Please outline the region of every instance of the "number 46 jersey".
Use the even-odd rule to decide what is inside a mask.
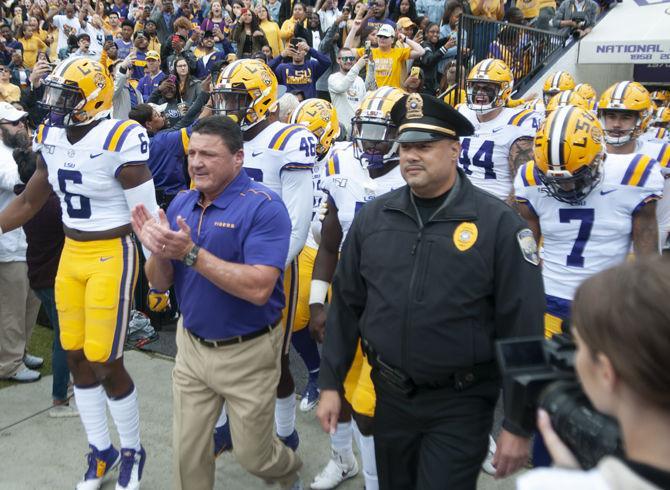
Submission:
[[[546,295],[572,300],[576,289],[585,279],[598,272],[623,262],[630,250],[633,214],[648,202],[659,199],[662,193],[663,181],[658,164],[653,158],[639,154],[616,155],[609,153],[601,168],[602,175],[601,180],[583,202],[573,205],[561,202],[549,195],[540,180],[538,171],[532,161],[525,164],[518,169],[514,184],[516,200],[526,206],[538,216],[543,238],[543,248],[541,254],[543,261],[542,270]]]
[[[67,138],[65,129],[41,124],[36,131],[33,143],[33,151],[40,152],[47,166],[49,182],[61,201],[62,219],[67,227],[83,231],[104,231],[130,223],[130,213],[123,189],[116,177],[123,166],[133,162],[146,162],[149,157],[149,140],[145,129],[137,121],[127,120],[106,119],[102,121],[75,144],[71,144]]]

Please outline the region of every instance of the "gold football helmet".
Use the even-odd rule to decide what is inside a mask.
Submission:
[[[644,87],[637,82],[624,81],[615,84],[608,88],[602,95],[598,104],[598,115],[604,130],[606,143],[617,146],[622,145],[638,137],[645,132],[652,116],[650,95]],[[633,128],[628,130],[614,129],[608,129],[605,120],[605,114],[611,111],[623,111],[637,114],[637,120]]]
[[[482,61],[473,67],[466,80],[467,106],[472,110],[480,114],[484,114],[506,105],[509,98],[510,98],[514,82],[512,73],[508,66],[502,60],[490,58]]]
[[[266,118],[269,112],[276,110],[278,94],[278,83],[275,75],[268,65],[257,59],[241,59],[230,64],[221,71],[211,95],[213,112],[216,114],[225,115],[229,117],[239,124],[242,130],[247,130]]]
[[[566,90],[553,96],[546,107],[546,114],[548,115],[553,111],[560,107],[573,106],[579,107],[585,110],[590,110],[589,103],[582,97],[573,90]]]
[[[572,75],[566,71],[559,71],[549,75],[544,81],[543,90],[543,98],[545,106],[553,96],[562,91],[575,89],[576,84]]]
[[[352,120],[352,140],[354,144],[354,155],[364,167],[371,169],[380,168],[390,162],[398,159],[398,143],[395,141],[398,129],[392,121],[391,116],[391,111],[395,103],[406,94],[402,89],[385,86],[367,94],[361,103]]]
[[[540,173],[540,178],[550,194],[559,201],[574,204],[582,202],[597,185],[601,176],[601,165],[604,153],[603,136],[602,128],[597,118],[588,110],[572,106],[563,106],[552,112],[538,131],[534,141],[534,161]]]
[[[652,92],[651,92],[650,96],[651,100],[655,103],[657,107],[662,107],[667,106],[670,102],[670,92],[666,90],[657,90]]]
[[[665,128],[667,129],[670,125],[670,107],[659,107],[654,113],[652,118],[651,125],[655,127]]]
[[[545,108],[543,100],[540,98],[536,98],[529,101],[528,101],[524,104],[524,108],[527,109],[540,113],[544,113],[546,108]]]
[[[43,99],[38,104],[43,109],[49,111],[48,118],[48,124],[61,127],[85,125],[108,116],[112,108],[114,85],[107,69],[100,62],[84,57],[63,60],[43,81],[44,89]]]
[[[311,98],[313,99],[307,99],[300,103],[291,115],[290,123],[295,124],[301,124],[307,127],[318,139],[316,150],[318,158],[321,159],[327,154],[336,138],[338,137],[340,128],[336,111],[334,107],[331,103],[321,99]]]
[[[589,103],[589,109],[594,110],[597,99],[597,94],[594,88],[590,84],[586,83],[580,83],[575,86],[576,87],[572,90],[577,93]]]

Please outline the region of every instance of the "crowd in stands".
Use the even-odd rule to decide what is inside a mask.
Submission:
[[[80,55],[103,61],[116,79],[113,117],[126,118],[130,109],[143,102],[183,104],[181,111],[196,100],[202,80],[238,58],[257,58],[266,61],[286,88],[300,99],[317,96],[327,100],[337,100],[337,110],[347,115],[360,99],[360,84],[352,84],[358,76],[367,80],[367,89],[385,85],[436,95],[454,84],[454,64],[458,60],[457,41],[460,14],[583,36],[594,26],[599,9],[608,7],[591,0],[519,0],[399,0],[308,0],[303,3],[296,0],[212,0],[133,0],[85,0],[37,1],[21,0],[0,8],[0,101],[19,103],[30,112],[33,124],[42,119],[37,106],[40,83],[59,61]],[[527,73],[529,43],[518,30],[496,29],[496,38],[474,54],[466,47],[467,31],[461,36],[462,56],[495,57],[505,60],[514,72],[517,80]],[[340,74],[345,75],[353,70],[344,90]],[[170,105],[172,124],[181,114]],[[345,107],[342,94],[350,90],[349,107]]]

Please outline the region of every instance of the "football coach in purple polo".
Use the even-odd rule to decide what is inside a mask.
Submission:
[[[154,218],[140,205],[132,212],[134,230],[144,245],[152,254],[145,266],[146,274],[153,288],[166,291],[173,283],[184,323],[177,328],[177,353],[173,376],[173,449],[174,485],[176,489],[209,490],[214,486],[215,463],[212,433],[225,399],[230,424],[234,455],[244,468],[269,483],[278,483],[285,489],[299,486],[297,473],[302,463],[295,453],[280,442],[274,431],[274,410],[276,387],[279,379],[282,329],[279,325],[284,301],[282,275],[288,252],[291,224],[287,210],[278,195],[248,177],[243,169],[244,156],[242,135],[238,126],[227,117],[213,116],[201,120],[194,126],[188,150],[188,170],[195,189],[179,193],[170,204],[166,215],[162,212]]]

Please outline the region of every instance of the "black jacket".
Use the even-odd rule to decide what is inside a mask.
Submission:
[[[404,372],[418,385],[438,384],[455,371],[494,360],[494,343],[496,339],[519,336],[542,335],[545,300],[540,267],[524,257],[517,234],[526,228],[525,222],[504,202],[473,185],[459,168],[460,185],[452,190],[455,194],[422,227],[407,186],[384,195],[362,207],[356,216],[345,241],[333,284],[332,302],[328,314],[320,377],[320,389],[340,389],[353,359],[359,337],[363,337],[387,364]],[[456,241],[459,237],[471,246],[457,248]],[[471,225],[458,226],[469,222],[476,227],[476,240]],[[470,235],[462,232],[469,228]]]

